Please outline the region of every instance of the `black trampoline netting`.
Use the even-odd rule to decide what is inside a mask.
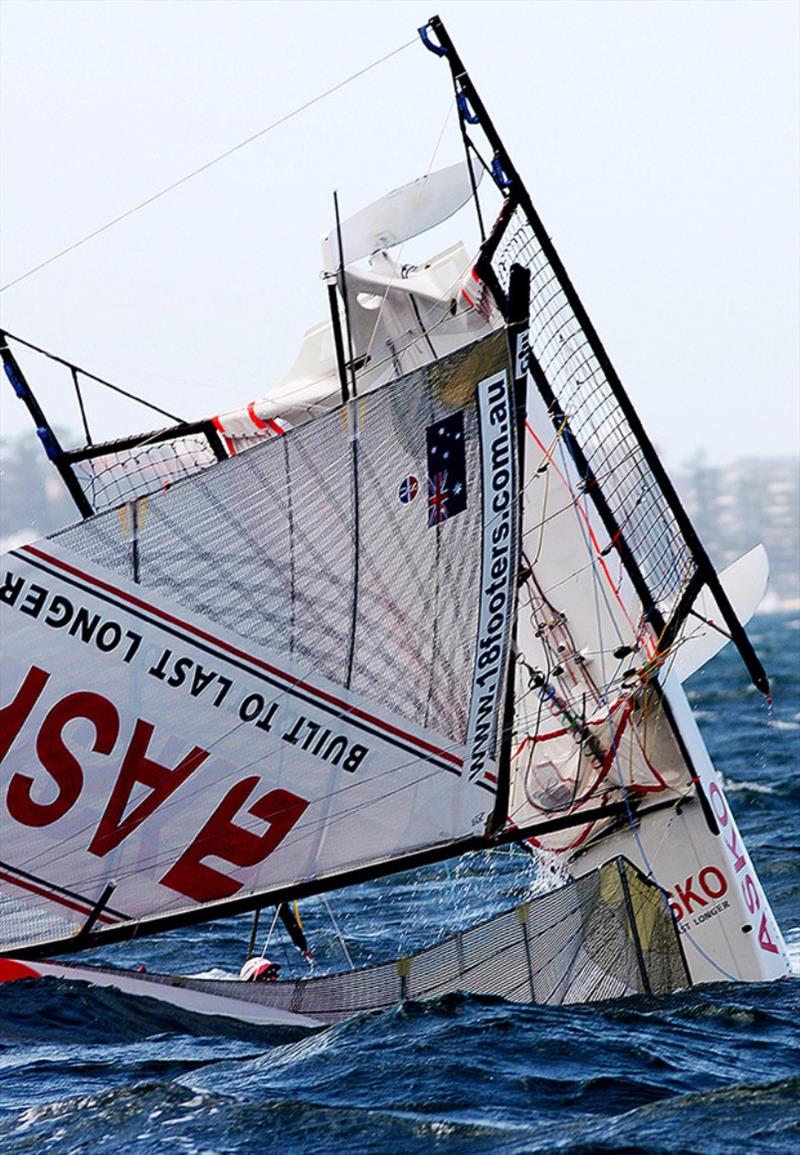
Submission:
[[[535,375],[558,427],[563,427],[567,443],[584,458],[579,467],[590,496],[602,503],[616,529],[612,535],[615,544],[624,543],[654,603],[666,618],[698,567],[669,502],[652,471],[639,438],[618,399],[617,393],[555,267],[541,244],[523,208],[508,201],[489,243],[492,270],[503,293],[507,293],[511,266],[517,262],[529,269],[531,276],[529,337]]]
[[[613,999],[636,994],[665,994],[690,984],[677,931],[664,891],[647,880],[628,860],[620,857],[573,881],[411,955],[376,966],[313,978],[264,984],[150,975],[152,981],[275,1007],[330,1024],[357,1014],[388,1008],[405,1000],[428,1000],[458,991],[500,997],[514,1002],[560,1005]]]

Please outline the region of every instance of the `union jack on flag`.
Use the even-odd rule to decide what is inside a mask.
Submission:
[[[448,514],[447,502],[450,496],[446,472],[439,472],[428,478],[429,497],[428,502],[428,525],[433,526],[438,524],[447,518]]]
[[[459,411],[428,426],[426,430],[427,455],[428,511],[428,527],[436,526],[462,512],[467,505],[466,482],[466,460],[464,436],[464,411]]]

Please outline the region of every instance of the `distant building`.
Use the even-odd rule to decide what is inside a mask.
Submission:
[[[800,461],[795,458],[747,458],[726,466],[710,466],[701,456],[673,477],[682,499],[718,571],[723,569],[760,542],[766,547],[770,562],[770,583],[765,606],[776,608],[800,608]],[[8,549],[11,542],[43,536],[79,518],[55,470],[32,438],[20,438],[0,445],[0,539]]]
[[[79,516],[56,470],[47,458],[35,435],[0,441],[0,548],[9,549],[22,542],[34,540],[77,520]]]
[[[775,607],[800,608],[800,463],[797,458],[746,458],[724,467],[708,465],[701,457],[675,476],[675,482],[686,508],[718,570],[724,568],[754,546],[762,542],[770,559],[770,580],[767,603]]]

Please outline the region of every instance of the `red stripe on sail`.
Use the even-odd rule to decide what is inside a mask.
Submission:
[[[30,882],[10,876],[4,872],[0,872],[0,879],[79,913],[88,916],[93,908],[88,904],[80,904],[60,895],[56,892],[47,890]],[[101,913],[98,917],[98,921],[114,925],[118,920],[108,915]]]
[[[216,416],[212,418],[212,423],[224,441],[227,449],[230,456],[236,456],[236,449],[232,439],[228,437],[222,424],[220,418]]]
[[[452,752],[438,747],[328,693],[299,679],[294,678],[263,660],[253,656],[235,646],[212,635],[111,584],[84,572],[67,562],[48,554],[32,545],[21,546],[21,552],[26,552],[91,584],[194,635],[288,683],[288,688],[297,688],[339,710],[340,714],[356,717],[387,733],[399,738],[460,768],[464,760]]]
[[[260,430],[268,429],[268,423],[261,419],[255,411],[254,407],[255,403],[252,400],[247,406],[247,412],[254,425]]]

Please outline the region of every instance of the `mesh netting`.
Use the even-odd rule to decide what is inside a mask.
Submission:
[[[479,425],[474,393],[477,381],[508,365],[504,333],[499,333],[377,391],[220,464],[139,503],[137,550],[131,548],[130,521],[111,510],[54,536],[56,541],[90,560],[293,660],[306,672],[320,674],[458,742],[465,742],[477,628],[476,570],[480,555],[482,508]],[[457,515],[431,527],[426,482],[427,432],[455,412],[463,413],[463,440],[467,498]],[[413,481],[416,500],[406,500]]]
[[[212,465],[219,459],[205,432],[172,437],[166,432],[152,435],[138,445],[115,448],[113,442],[86,452],[79,457],[68,455],[69,465],[92,508],[98,512],[114,508],[137,497],[159,491]]]
[[[583,452],[605,502],[657,606],[667,612],[697,568],[673,513],[644,456],[638,440],[551,263],[538,240],[522,208],[516,207],[497,240],[492,267],[503,291],[507,293],[511,266],[516,262],[528,268],[531,275],[530,323],[530,348],[568,422],[569,431]]]
[[[560,1005],[617,998],[635,994],[665,994],[690,984],[677,932],[664,892],[648,881],[625,858],[618,858],[578,879],[405,958],[368,968],[314,978],[265,984],[151,975],[153,981],[275,1007],[330,1024],[359,1013],[388,1008],[406,999],[427,1000],[457,991],[494,996],[520,1002]]]

